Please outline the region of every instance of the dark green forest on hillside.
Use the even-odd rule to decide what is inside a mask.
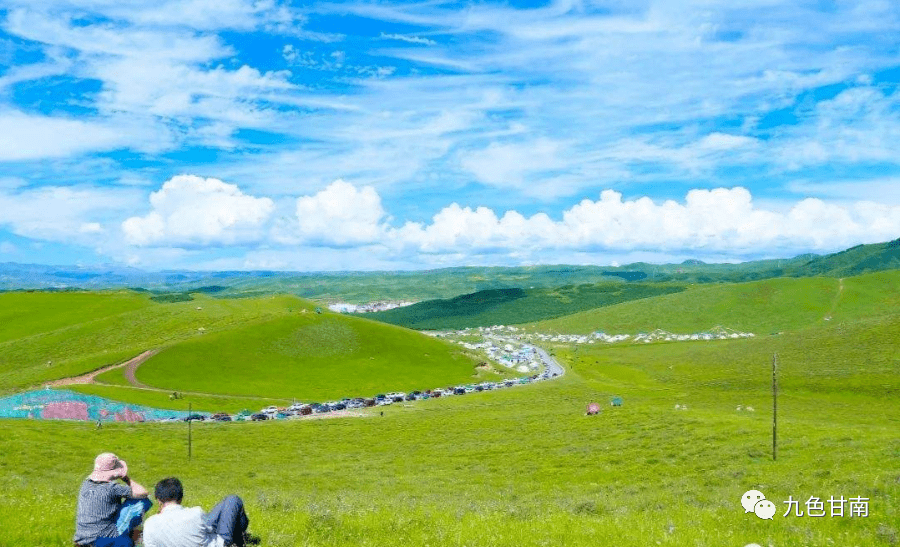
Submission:
[[[683,291],[684,285],[665,283],[637,283],[609,282],[598,284],[570,285],[556,288],[538,289],[493,289],[460,296],[451,299],[425,301],[413,305],[380,312],[362,314],[368,318],[421,330],[462,329],[468,327],[523,323],[558,317],[576,312],[633,300]]]

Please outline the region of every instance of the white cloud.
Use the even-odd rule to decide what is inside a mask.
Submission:
[[[2,241],[4,242],[0,242],[0,254],[13,254],[18,251],[17,247],[13,244],[7,241]]]
[[[464,153],[460,161],[462,167],[471,172],[482,182],[492,186],[523,189],[527,190],[533,178],[528,175],[551,172],[569,165],[569,161],[561,159],[563,144],[545,138],[527,142],[501,143],[495,142],[483,149]]]
[[[268,198],[258,198],[244,194],[236,185],[226,183],[220,180],[189,175],[178,175],[165,182],[159,190],[150,195],[151,212],[142,217],[130,217],[121,224],[127,243],[140,246],[184,246],[246,243],[260,240],[263,233],[262,229],[274,210],[274,202]]]
[[[863,199],[876,199],[880,203],[891,205],[900,205],[900,177],[881,178],[854,180],[824,181],[815,182],[811,181],[795,181],[785,186],[789,192],[808,197],[815,197],[851,204]]]
[[[383,235],[385,214],[380,197],[373,187],[367,186],[359,189],[340,179],[333,182],[323,190],[312,196],[299,197],[296,202],[297,234],[300,240],[326,245],[349,246],[378,242]]]
[[[401,41],[413,44],[431,46],[437,45],[437,41],[422,37],[413,35],[389,34],[382,32],[380,38],[384,39]]]
[[[758,143],[757,139],[739,135],[726,134],[718,132],[714,132],[701,139],[699,145],[701,148],[713,150],[732,150],[754,145]]]
[[[86,245],[96,245],[98,232],[95,228],[100,228],[101,223],[113,219],[124,210],[130,210],[138,205],[138,194],[130,189],[99,188],[90,186],[60,187],[55,186],[20,188],[9,191],[0,191],[0,226],[7,226],[18,235],[34,239]]]
[[[863,86],[844,90],[832,99],[818,102],[805,123],[784,129],[776,141],[779,161],[791,169],[798,169],[805,166],[839,162],[853,163],[862,162],[885,162],[897,164],[900,153],[900,92],[886,93],[876,87]]]
[[[683,203],[672,200],[657,202],[645,197],[625,201],[620,193],[610,190],[602,192],[599,200],[585,199],[563,212],[561,220],[553,220],[543,213],[527,217],[510,210],[500,217],[489,208],[463,208],[456,204],[446,207],[427,225],[411,223],[389,233],[398,243],[412,246],[424,253],[458,252],[465,253],[493,250],[499,254],[523,252],[532,259],[539,259],[538,251],[575,251],[596,253],[646,251],[692,255],[773,256],[784,252],[829,251],[863,242],[870,243],[893,239],[900,231],[900,207],[861,202],[849,207],[831,204],[812,198],[795,203],[785,214],[755,207],[749,190],[737,188],[697,189],[688,192]]]
[[[0,161],[17,161],[51,157],[60,157],[99,150],[107,150],[134,143],[139,139],[118,130],[114,126],[104,122],[83,121],[75,119],[26,114],[21,111],[0,111]]]

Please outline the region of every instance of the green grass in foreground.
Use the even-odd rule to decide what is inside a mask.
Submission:
[[[554,351],[572,368],[563,379],[508,390],[387,407],[384,417],[269,423],[196,424],[192,460],[187,462],[184,424],[115,424],[96,431],[91,423],[0,422],[4,450],[0,463],[0,489],[12,503],[0,504],[0,546],[70,545],[77,489],[97,452],[111,449],[128,461],[135,479],[149,485],[166,476],[178,475],[186,482],[187,503],[209,507],[222,496],[236,491],[246,499],[252,529],[269,546],[382,546],[386,544],[481,546],[609,545],[632,546],[812,545],[891,546],[900,538],[900,406],[890,403],[899,395],[897,317],[834,324],[762,339],[635,346],[554,347]],[[868,518],[784,517],[784,499],[870,497]],[[779,403],[779,460],[771,462],[770,357],[775,350],[780,354],[782,387]],[[762,490],[780,509],[771,522],[743,513],[738,500],[750,488]],[[593,400],[605,403],[613,394],[624,396],[623,408],[605,407],[600,417],[583,416],[585,405]],[[755,406],[756,412],[736,412],[737,404]],[[687,411],[673,410],[676,403],[689,405]]]

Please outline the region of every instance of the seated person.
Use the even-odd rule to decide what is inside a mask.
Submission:
[[[181,504],[183,497],[183,486],[179,479],[172,477],[161,480],[155,487],[155,496],[160,505],[158,514],[149,517],[145,523],[143,539],[145,547],[221,547],[233,545],[243,547],[245,542],[254,543],[259,542],[246,533],[249,521],[244,511],[243,501],[237,496],[228,496],[205,515],[200,507],[183,508]]]
[[[140,536],[139,528],[143,515],[151,506],[146,488],[134,481],[128,476],[127,465],[114,454],[104,453],[96,456],[93,472],[82,482],[77,503],[74,543],[80,546],[107,547],[132,547]],[[114,482],[120,478],[125,484]]]

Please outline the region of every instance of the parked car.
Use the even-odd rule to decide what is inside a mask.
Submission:
[[[216,421],[224,422],[225,421],[232,421],[232,417],[226,413],[216,413],[211,416],[211,420]]]
[[[186,422],[189,421],[204,421],[206,417],[200,414],[191,414],[189,415],[182,420]]]
[[[466,394],[466,388],[462,387],[458,387],[453,390],[453,394],[456,395],[462,395]]]
[[[261,412],[251,415],[251,420],[254,421],[263,421],[269,419],[269,416],[266,414]]]
[[[274,417],[279,411],[278,407],[273,405],[274,406],[269,406],[261,410],[260,413],[266,414],[266,415],[270,417]]]

